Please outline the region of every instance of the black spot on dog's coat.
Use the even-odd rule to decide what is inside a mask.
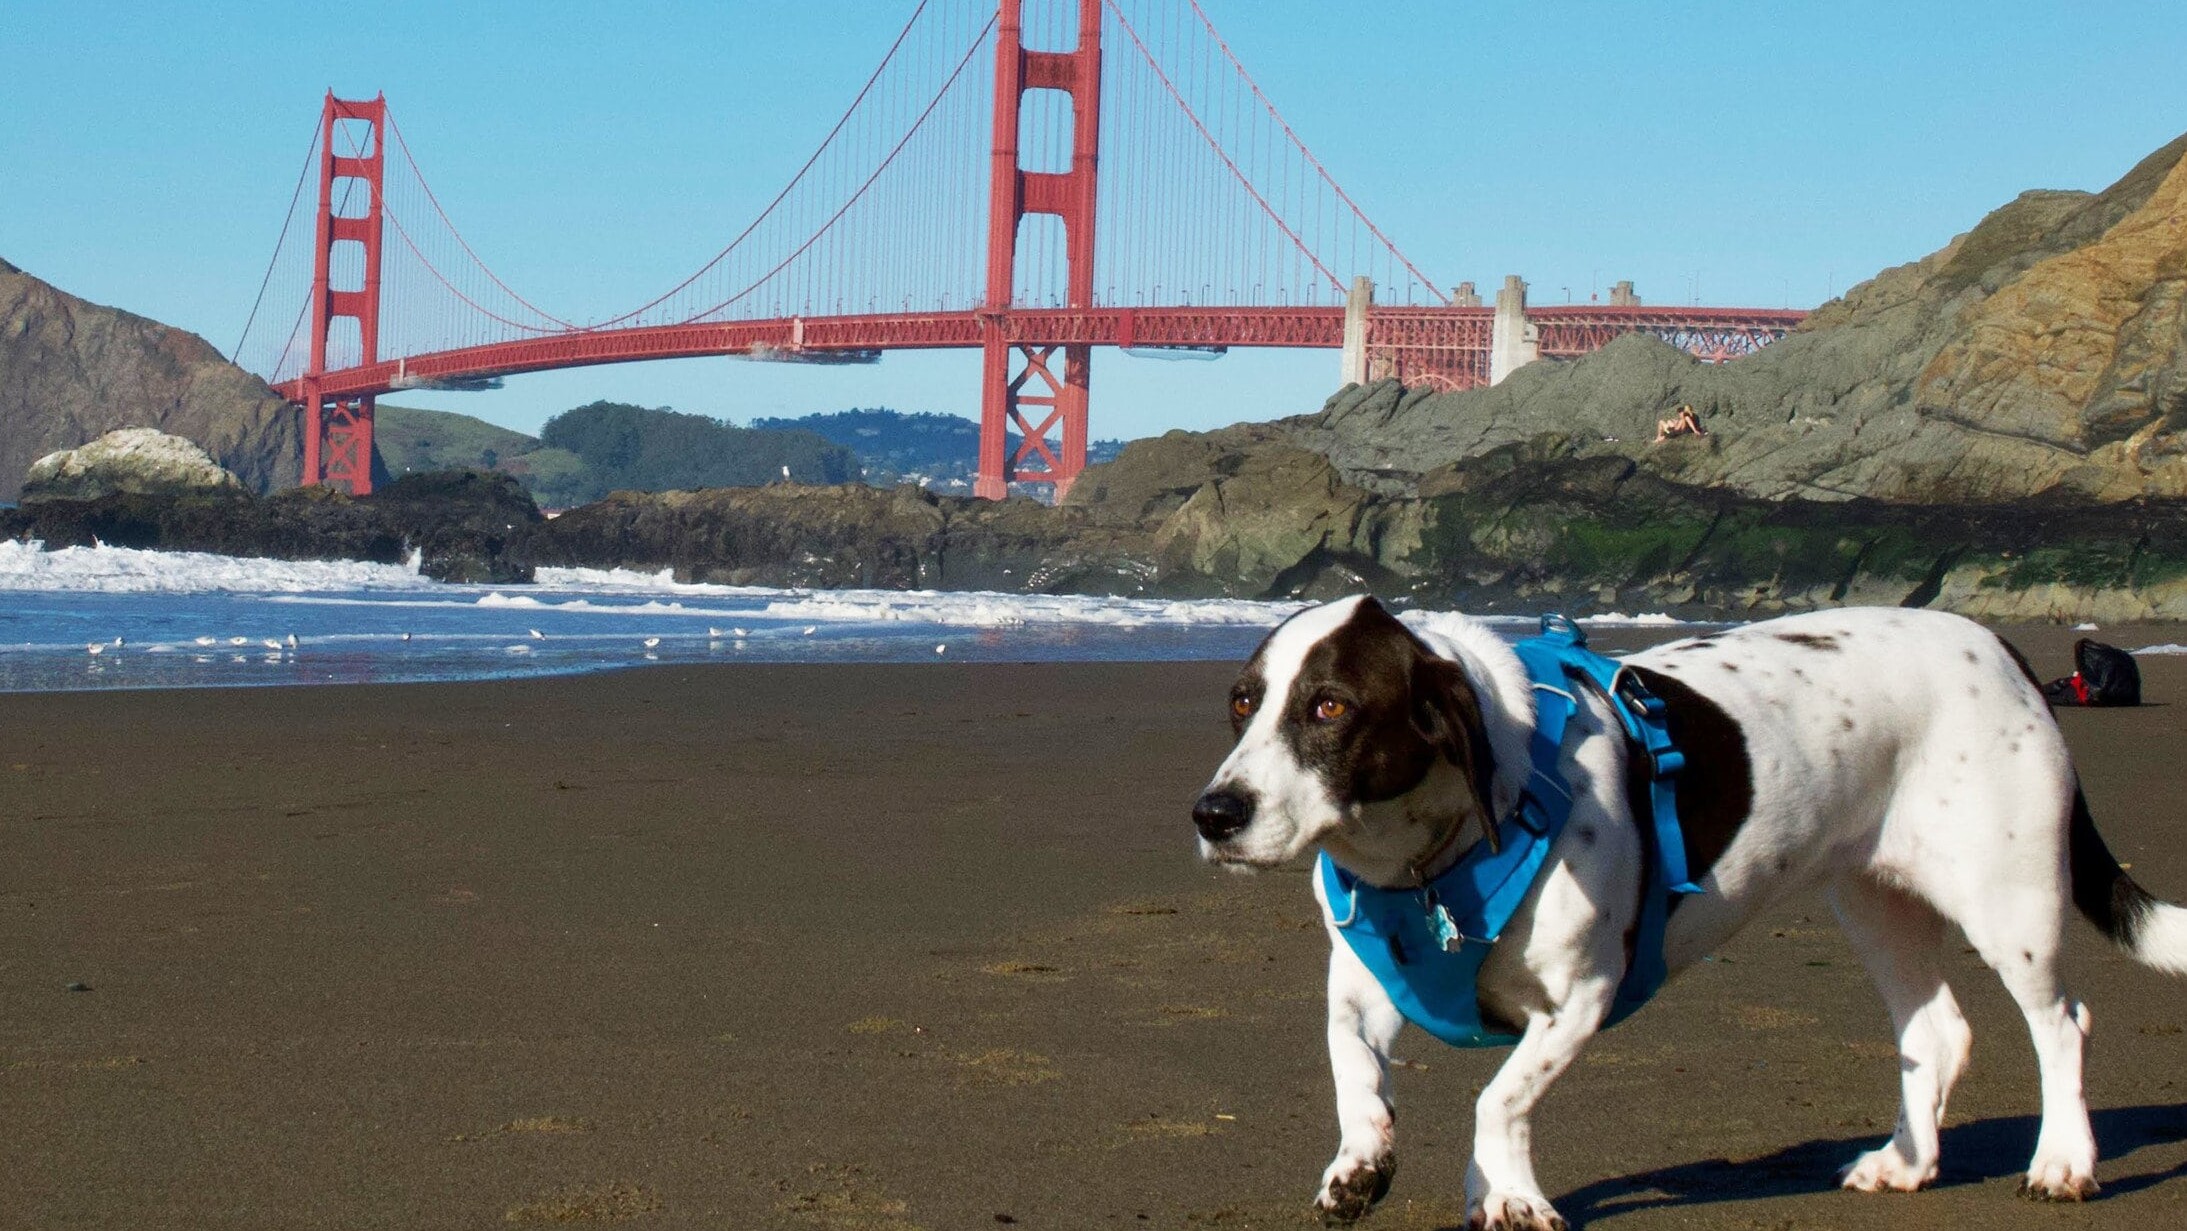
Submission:
[[[1776,639],[1786,643],[1821,652],[1839,652],[1841,648],[1835,635],[1794,632],[1781,632],[1772,634]]]
[[[1686,767],[1676,782],[1677,809],[1684,834],[1689,875],[1697,881],[1706,875],[1726,851],[1751,812],[1754,796],[1754,773],[1744,731],[1720,706],[1675,677],[1637,666],[1628,667],[1666,707],[1668,733],[1685,758]],[[1647,771],[1644,754],[1630,757],[1643,778]]]

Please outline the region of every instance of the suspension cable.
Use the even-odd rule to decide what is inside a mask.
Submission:
[[[1116,0],[1104,1],[1176,103],[1180,106],[1203,138],[1253,200],[1295,246],[1305,253],[1314,266],[1339,293],[1344,289],[1341,279],[1327,267],[1290,225],[1277,213],[1211,132],[1154,57]]]
[[[1322,180],[1326,182],[1337,197],[1387,250],[1433,295],[1447,304],[1451,301],[1373,222],[1336,181],[1298,136],[1229,47],[1197,0],[1187,1],[1224,56],[1274,121]],[[1117,0],[1106,0],[1113,9]]]
[[[307,153],[292,194],[292,198],[264,276],[241,334],[229,357],[230,362],[234,363],[239,359],[241,350],[248,338],[269,286],[297,210],[319,143],[321,121],[315,118],[311,140],[307,147]]]
[[[801,256],[834,227],[896,159],[955,85],[997,24],[997,18],[989,18],[941,88],[920,113],[910,128],[869,176],[853,191],[848,199],[799,246],[764,274],[727,299],[675,323],[690,324],[736,303],[764,284]]]

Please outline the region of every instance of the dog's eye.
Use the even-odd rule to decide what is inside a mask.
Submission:
[[[1348,711],[1348,707],[1344,702],[1332,698],[1319,701],[1312,714],[1319,721],[1330,721],[1343,717]]]
[[[1231,699],[1231,708],[1234,716],[1240,719],[1245,719],[1252,714],[1254,707],[1254,699],[1248,694],[1238,694]]]

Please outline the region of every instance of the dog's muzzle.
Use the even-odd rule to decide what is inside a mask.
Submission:
[[[1254,804],[1250,796],[1233,788],[1210,789],[1197,800],[1192,813],[1195,826],[1201,837],[1211,843],[1219,843],[1235,835],[1247,827],[1252,819]]]

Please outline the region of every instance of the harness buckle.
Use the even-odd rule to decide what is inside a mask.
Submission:
[[[1546,836],[1549,826],[1545,805],[1535,790],[1536,783],[1533,779],[1541,777],[1537,774],[1530,776],[1530,781],[1522,789],[1518,803],[1511,812],[1509,819],[1535,838]]]

